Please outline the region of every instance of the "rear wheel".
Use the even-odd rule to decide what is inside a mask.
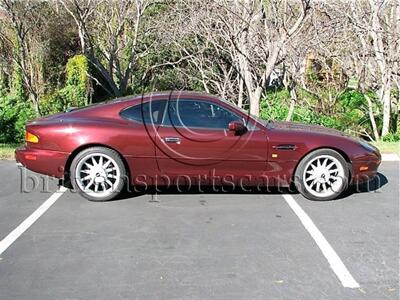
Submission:
[[[126,171],[122,160],[117,152],[108,148],[102,147],[93,147],[84,150],[77,155],[72,162],[70,170],[72,186],[84,197],[92,201],[106,201],[114,198],[119,195],[126,183]]]
[[[307,198],[313,200],[331,200],[337,198],[347,188],[349,179],[349,172],[347,164],[344,158],[336,151],[329,149],[320,149],[312,152],[302,159],[297,168],[295,175],[295,185],[302,195]]]

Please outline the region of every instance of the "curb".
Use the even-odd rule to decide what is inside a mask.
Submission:
[[[398,155],[393,153],[383,153],[382,155],[381,153],[382,161],[400,161],[400,159]]]

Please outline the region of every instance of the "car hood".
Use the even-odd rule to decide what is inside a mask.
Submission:
[[[269,121],[267,125],[268,128],[273,129],[283,130],[298,131],[309,133],[317,133],[345,137],[354,139],[352,137],[346,134],[335,129],[328,128],[318,125],[313,125],[300,123],[296,122],[278,121]]]

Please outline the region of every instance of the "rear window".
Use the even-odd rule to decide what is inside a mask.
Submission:
[[[147,124],[148,123],[156,124],[160,124],[162,118],[164,103],[166,101],[160,100],[155,101],[151,101],[143,103],[138,104],[134,106],[124,109],[120,114],[123,118]]]

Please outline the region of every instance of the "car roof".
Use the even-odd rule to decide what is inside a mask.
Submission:
[[[148,98],[155,97],[159,98],[164,97],[194,97],[209,98],[217,100],[222,100],[219,97],[208,93],[195,91],[177,90],[172,90],[170,91],[162,91],[152,92],[140,94],[126,96],[113,99],[106,101],[107,103],[122,102],[133,100],[140,98]]]

